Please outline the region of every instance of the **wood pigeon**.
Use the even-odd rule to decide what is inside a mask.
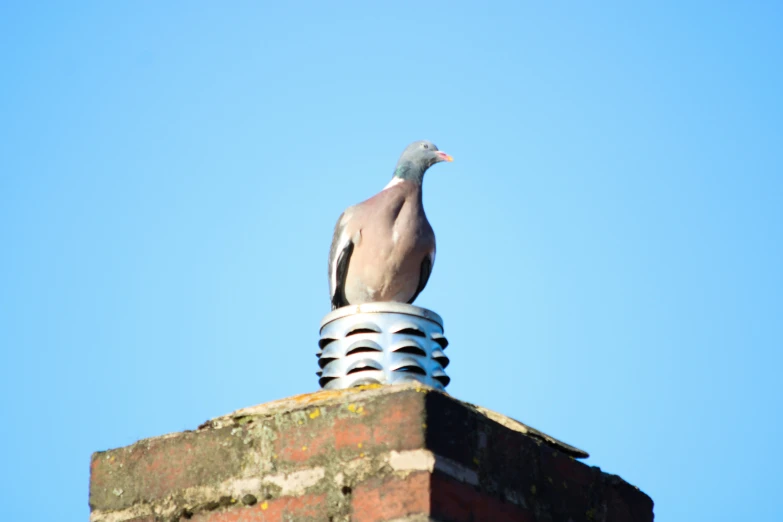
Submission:
[[[336,225],[329,255],[329,274],[331,305],[333,310],[343,306],[382,301],[391,301],[412,303],[427,284],[435,259],[435,235],[425,215],[422,200],[422,182],[425,171],[434,164],[443,161],[453,161],[453,158],[428,141],[416,141],[406,148],[399,159],[392,179],[382,191],[369,199],[345,210]]]

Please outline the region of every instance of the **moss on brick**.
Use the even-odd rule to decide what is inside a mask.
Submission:
[[[93,522],[138,520],[164,522],[188,519],[205,521],[274,520],[285,517],[301,520],[382,520],[385,513],[399,517],[444,517],[455,520],[508,520],[571,519],[575,522],[606,516],[608,521],[652,521],[652,500],[631,485],[571,458],[585,453],[510,419],[461,402],[441,392],[414,384],[312,393],[246,409],[204,423],[196,430],[141,441],[131,446],[93,454],[90,495]],[[419,495],[424,488],[427,502]]]

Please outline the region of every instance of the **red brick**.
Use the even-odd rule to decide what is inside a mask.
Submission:
[[[241,457],[244,449],[241,436],[230,435],[231,427],[205,432],[187,432],[176,436],[143,441],[127,448],[94,454],[91,463],[90,504],[104,510],[126,508],[137,498],[151,500],[163,498],[187,488],[211,482],[219,482],[240,473],[242,468]],[[112,493],[117,489],[123,490],[124,494],[119,496]]]
[[[596,508],[590,503],[596,491],[600,490],[599,482],[602,474],[596,469],[579,462],[560,452],[545,447],[541,449],[540,460],[540,467],[541,479],[549,482],[540,485],[549,489],[547,497],[550,503],[558,507],[559,511],[575,515],[582,515],[589,510]]]
[[[226,511],[204,512],[194,515],[190,520],[197,522],[276,522],[293,519],[299,522],[325,522],[329,520],[326,510],[326,494],[316,494],[294,497],[286,497],[260,502],[250,507],[236,506]]]
[[[430,512],[431,516],[455,522],[491,521],[496,522],[535,522],[534,514],[520,506],[506,502],[481,491],[470,485],[455,480],[437,472],[432,476],[431,495],[432,508]]]
[[[367,480],[353,488],[352,497],[352,522],[378,522],[418,514],[429,514],[430,499],[430,474],[426,472],[417,472],[409,475],[405,478],[389,477],[385,479],[375,478]]]
[[[372,522],[421,515],[439,520],[460,521],[530,522],[536,519],[584,522],[596,517],[619,522],[652,522],[652,499],[617,477],[571,459],[567,454],[580,455],[569,447],[512,429],[513,423],[499,423],[472,407],[441,393],[416,387],[389,387],[366,393],[360,389],[317,393],[282,401],[270,409],[261,407],[206,423],[198,430],[138,442],[130,447],[94,454],[91,466],[90,506],[96,521],[112,520],[130,506],[145,504],[151,509],[195,510],[192,520],[204,522],[255,522],[271,520],[326,521],[332,516],[339,520],[351,511],[353,521]],[[390,474],[388,451],[427,450],[448,466],[435,469],[463,468],[475,473],[478,486],[462,483],[441,472],[416,471],[403,478]],[[302,490],[302,496],[276,498],[247,507],[234,498],[235,504],[207,512],[206,508],[226,504],[236,484],[259,484],[258,497]],[[323,478],[297,489],[273,486],[282,480],[296,482],[294,473],[306,468],[323,471]],[[358,480],[365,478],[350,490],[343,488],[344,480]],[[185,489],[206,486],[193,498]],[[132,522],[158,522],[147,516]],[[516,499],[521,506],[505,499]]]
[[[620,480],[618,476],[607,480],[608,486],[604,494],[605,501],[607,509],[607,520],[619,522],[653,522],[653,504],[651,499],[645,495],[640,495],[638,491],[628,484]]]
[[[630,507],[626,502],[626,500],[619,496],[617,491],[610,487],[610,490],[606,492],[606,498],[607,519],[616,522],[633,522],[634,518]]]
[[[355,419],[337,419],[334,424],[333,429],[335,439],[334,443],[336,450],[341,450],[349,448],[354,449],[358,448],[359,443],[364,447],[368,447],[372,446],[373,440],[373,431],[372,427],[356,422]]]
[[[288,462],[299,464],[305,463],[315,456],[321,456],[334,447],[334,434],[330,428],[308,424],[301,426],[291,426],[281,429],[275,442],[275,451],[279,465]]]
[[[587,487],[595,480],[595,470],[592,468],[558,451],[547,448],[542,448],[541,455],[541,462],[543,473],[553,478],[553,480],[566,481],[571,485],[575,485]]]
[[[425,438],[423,402],[424,394],[414,393],[402,400],[387,401],[379,423],[373,426],[373,443],[386,449],[403,450],[419,448],[423,447],[425,443]]]
[[[332,451],[363,452],[413,449],[423,447],[425,434],[423,426],[424,394],[411,391],[391,397],[382,397],[369,401],[323,407],[318,417],[301,425],[292,423],[279,428],[274,451],[278,458],[277,463],[280,467],[290,463],[297,465],[310,464],[313,459],[321,459]],[[361,442],[362,450],[357,448]]]

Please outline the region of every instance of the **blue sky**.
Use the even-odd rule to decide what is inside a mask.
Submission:
[[[453,396],[507,414],[592,453],[588,463],[621,476],[653,497],[658,521],[780,520],[783,311],[783,38],[780,31],[783,4],[692,2],[489,2],[352,2],[5,2],[0,5],[0,316],[2,486],[6,520],[86,520],[89,454],[168,432],[192,429],[209,417],[317,388],[315,353],[320,318],[329,311],[326,258],[334,222],[345,207],[368,197],[386,185],[400,151],[412,140],[430,138],[456,162],[435,166],[425,178],[425,205],[438,239],[438,256],[430,283],[417,302],[445,318]]]

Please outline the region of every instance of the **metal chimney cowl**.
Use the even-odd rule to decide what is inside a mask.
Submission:
[[[404,303],[392,302],[376,302],[342,307],[327,314],[321,321],[318,360],[321,371],[317,372],[320,386],[325,389],[342,389],[367,384],[395,384],[414,381],[442,390],[449,384],[450,379],[444,371],[450,360],[442,353],[449,343],[443,335],[443,320],[439,315],[429,310]]]

